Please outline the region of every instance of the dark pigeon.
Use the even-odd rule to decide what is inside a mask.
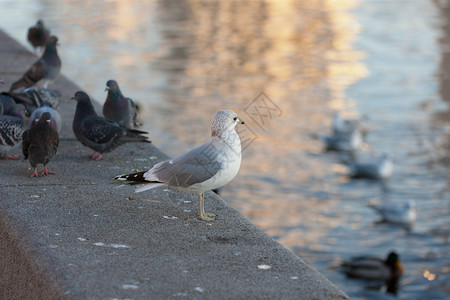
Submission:
[[[51,117],[49,112],[42,113],[42,115],[34,126],[23,133],[23,138],[22,151],[25,159],[28,159],[31,165],[34,169],[34,173],[30,177],[37,177],[45,175],[55,174],[48,171],[46,166],[56,153],[59,142],[59,137],[57,131],[50,125]],[[37,166],[40,162],[44,165],[44,169],[39,175],[37,172]]]
[[[12,109],[13,109],[16,104],[15,100],[11,97],[7,95],[2,93],[1,95],[0,93],[0,103],[2,104],[3,108],[4,114],[7,114],[4,112],[7,112]]]
[[[19,159],[19,157],[13,156],[9,154],[13,150],[21,145],[22,141],[23,128],[24,122],[21,118],[10,116],[2,115],[0,118],[0,158],[5,159]]]
[[[103,114],[106,118],[114,121],[125,127],[130,128],[141,125],[137,119],[137,107],[132,99],[124,97],[116,81],[114,80],[107,81],[105,90],[109,91],[108,92],[106,100],[103,106]]]
[[[48,39],[50,35],[50,31],[47,28],[46,29],[42,20],[38,20],[36,24],[28,29],[27,39],[31,44],[36,52],[37,48],[41,48],[45,46]]]
[[[25,112],[26,110],[23,104],[14,104],[6,110],[4,110],[3,114],[11,116],[25,120],[26,116],[25,117]]]
[[[49,82],[55,80],[58,76],[60,72],[61,66],[61,61],[58,55],[57,50],[57,46],[58,38],[55,36],[51,36],[47,41],[45,50],[41,58],[31,66],[31,67],[19,80],[12,84],[10,91],[14,91],[20,88],[25,88],[41,83],[44,88],[47,88]]]
[[[51,117],[50,121],[50,125],[60,133],[62,126],[62,122],[60,114],[54,109],[52,108],[51,104],[47,103],[42,103],[44,104],[40,107],[34,110],[31,115],[29,121],[29,128],[33,127],[36,123],[37,124],[41,116],[46,112],[50,113]]]
[[[126,128],[115,122],[97,115],[89,97],[85,92],[78,91],[72,99],[77,100],[77,105],[73,123],[73,131],[77,139],[84,145],[96,151],[88,158],[98,160],[102,159],[102,154],[110,152],[117,147],[127,142],[141,142],[150,143],[147,137],[146,137],[141,134],[148,134],[147,132]]]

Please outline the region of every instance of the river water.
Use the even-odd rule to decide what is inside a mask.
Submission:
[[[247,124],[239,130],[244,149],[240,173],[234,181],[221,190],[221,196],[259,227],[310,263],[354,299],[377,299],[394,297],[383,290],[371,289],[362,281],[348,279],[335,268],[340,261],[357,255],[368,254],[384,257],[391,249],[400,254],[405,270],[396,297],[402,299],[442,299],[450,297],[449,235],[450,215],[450,0],[415,0],[393,1],[372,0],[232,1],[148,1],[0,0],[2,29],[27,46],[25,30],[41,17],[59,38],[64,73],[98,101],[104,102],[107,79],[117,79],[123,93],[141,104],[145,122],[143,129],[148,131],[154,144],[172,157],[204,142],[209,137],[209,126],[214,112],[222,108],[234,109]],[[386,188],[374,182],[349,180],[338,154],[324,152],[322,143],[310,136],[329,133],[332,113],[336,111],[347,117],[365,117],[371,129],[359,158],[365,159],[387,152],[394,157],[395,171]],[[411,229],[378,222],[378,218],[366,203],[401,203],[414,199],[418,212],[417,221]]]

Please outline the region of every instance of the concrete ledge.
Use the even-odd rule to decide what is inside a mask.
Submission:
[[[130,160],[145,158],[151,165],[167,157],[152,145],[130,144],[119,147],[116,151],[105,155],[103,161],[88,161],[86,156],[92,152],[73,139],[71,126],[76,103],[68,99],[80,88],[62,76],[51,86],[62,91],[63,99],[59,109],[64,121],[59,151],[47,167],[56,175],[30,179],[31,171],[28,161],[0,161],[1,190],[0,213],[0,299],[57,299],[62,298],[85,299],[109,298],[146,299],[183,297],[199,299],[223,298],[228,299],[348,299],[344,293],[309,265],[256,227],[212,192],[206,194],[205,209],[218,214],[217,221],[209,223],[197,219],[197,196],[162,188],[134,195],[132,187],[120,187],[111,181],[112,177],[125,171],[116,160],[117,156],[125,167],[132,167]],[[5,90],[37,59],[21,46],[0,30],[0,75],[6,83],[0,90]],[[271,269],[259,269],[259,265],[268,265]],[[101,107],[96,103],[98,113]]]

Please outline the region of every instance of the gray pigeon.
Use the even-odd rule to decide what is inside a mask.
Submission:
[[[9,97],[13,99],[17,103],[21,103],[25,105],[30,113],[37,107],[41,107],[45,102],[49,103],[53,108],[57,109],[60,103],[61,93],[57,90],[38,87],[33,86],[16,92],[1,92],[0,97]]]
[[[148,134],[147,132],[126,128],[115,122],[97,115],[89,97],[85,92],[77,91],[72,99],[77,101],[77,105],[73,123],[73,131],[77,139],[84,145],[94,150],[93,154],[88,157],[91,159],[99,160],[102,158],[102,154],[110,152],[118,146],[127,142],[141,142],[150,143],[147,137],[146,137],[141,134]]]
[[[47,170],[46,166],[48,163],[56,153],[59,142],[59,137],[57,132],[51,125],[51,114],[48,112],[44,112],[37,123],[30,129],[24,131],[23,138],[22,151],[25,159],[28,159],[31,165],[34,169],[34,173],[30,177],[37,177],[45,175],[55,174]],[[37,172],[37,166],[40,162],[44,165],[44,170],[39,175]]]
[[[45,50],[41,58],[31,66],[31,67],[19,80],[12,84],[10,91],[14,91],[20,88],[25,88],[41,83],[44,88],[47,88],[49,82],[55,80],[58,76],[60,72],[61,66],[61,61],[58,55],[57,50],[57,46],[58,38],[55,36],[51,36],[47,41]]]
[[[2,115],[0,118],[0,158],[7,159],[19,159],[19,157],[13,156],[8,154],[13,150],[21,145],[22,141],[23,128],[24,122],[21,118],[10,116]]]
[[[38,20],[36,24],[28,29],[27,39],[32,45],[36,53],[37,48],[41,48],[45,46],[48,39],[50,35],[50,31],[47,28],[46,29],[42,20]]]
[[[124,97],[116,81],[114,80],[107,80],[105,91],[108,91],[107,97],[105,102],[103,106],[103,114],[106,118],[114,121],[125,127],[130,128],[141,125],[137,120],[137,108],[135,104],[132,99]]]
[[[50,125],[60,133],[62,126],[62,122],[60,114],[54,109],[52,107],[49,103],[45,103],[40,107],[34,110],[31,115],[29,121],[29,128],[33,127],[34,125],[38,123],[38,121],[42,115],[46,112],[50,113],[51,117],[50,121]]]

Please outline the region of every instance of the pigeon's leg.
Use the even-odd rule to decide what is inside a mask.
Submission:
[[[32,177],[36,177],[36,178],[40,176],[37,172],[37,168],[34,168],[34,173],[30,176]]]
[[[204,208],[204,193],[202,193],[198,196],[199,204],[199,217],[201,220],[208,221],[212,221],[215,219],[211,217],[213,217],[216,215],[214,214],[205,213]]]
[[[100,153],[94,152],[93,154],[89,156],[89,159],[98,160],[102,159],[102,154]]]
[[[20,159],[19,158],[19,157],[11,155],[8,154],[7,157],[7,159],[16,160]]]
[[[41,172],[40,176],[46,175],[50,175],[55,173],[48,171],[48,170],[45,165],[44,168],[43,172]]]

